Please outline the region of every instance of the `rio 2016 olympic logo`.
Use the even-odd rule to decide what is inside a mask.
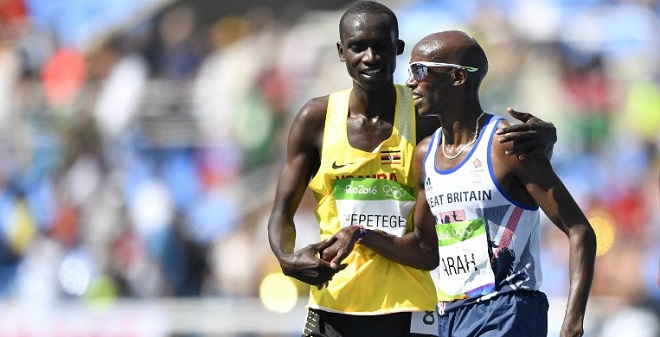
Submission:
[[[398,187],[393,187],[388,185],[384,185],[382,189],[384,193],[388,196],[392,197],[397,200],[400,199],[407,194],[406,190],[402,188]]]
[[[351,194],[364,194],[362,195],[370,194],[374,195],[378,192],[377,191],[376,187],[366,187],[362,185],[355,186],[347,185],[346,188],[346,193]]]

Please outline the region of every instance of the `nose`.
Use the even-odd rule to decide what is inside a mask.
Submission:
[[[406,86],[412,89],[416,88],[418,86],[418,82],[416,81],[412,75],[413,74],[409,74],[408,78],[405,83]]]
[[[367,62],[372,62],[376,61],[379,57],[379,55],[373,47],[369,47],[365,50],[364,57],[364,61]]]

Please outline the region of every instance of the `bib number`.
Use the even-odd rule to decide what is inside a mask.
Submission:
[[[356,179],[341,179],[333,182],[333,193],[336,203],[341,226],[345,227],[355,225],[361,225],[368,229],[382,231],[391,235],[400,236],[406,233],[408,218],[414,205],[415,199],[411,188],[391,180],[370,178],[360,178]]]
[[[439,301],[447,301],[478,297],[493,292],[495,288],[495,277],[490,263],[489,248],[485,225],[483,219],[472,220],[436,225],[436,231],[438,235],[440,260],[437,286]]]
[[[434,336],[438,336],[438,331],[437,320],[436,315],[434,311],[426,311],[422,312],[411,312],[411,323],[410,332],[413,334],[417,334]]]

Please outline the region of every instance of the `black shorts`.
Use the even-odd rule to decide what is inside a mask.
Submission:
[[[372,337],[376,336],[381,337],[413,337],[430,336],[421,334],[414,334],[410,332],[411,328],[411,318],[412,314],[408,312],[366,316],[333,313],[315,309],[309,309],[304,329],[302,335],[304,337]]]

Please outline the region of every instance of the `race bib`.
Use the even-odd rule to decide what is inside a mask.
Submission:
[[[495,277],[490,263],[488,239],[483,219],[470,220],[436,225],[436,231],[438,235],[440,260],[438,280],[437,285],[439,301],[451,301],[461,299],[479,297],[495,291]]]
[[[411,312],[411,326],[410,331],[411,335],[417,335],[438,336],[438,324],[436,319],[436,315],[434,311],[426,311],[422,312]]]
[[[333,194],[335,198],[340,222],[342,227],[362,224],[366,229],[377,230],[400,237],[405,234],[409,215],[415,203],[415,198],[411,188],[391,180],[370,178],[354,178],[337,180],[333,182]]]

